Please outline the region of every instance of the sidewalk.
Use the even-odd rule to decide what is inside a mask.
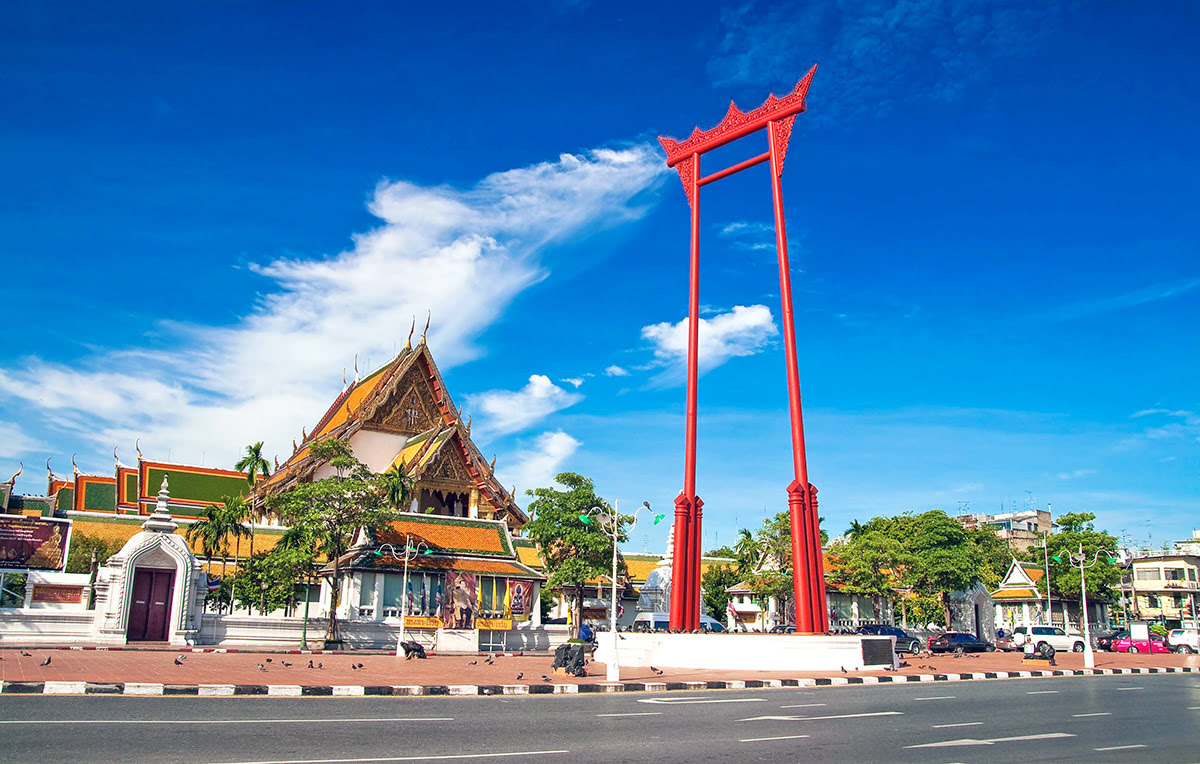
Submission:
[[[212,652],[213,648],[192,648],[198,652],[156,649],[0,648],[0,693],[98,692],[136,694],[516,694],[555,692],[685,689],[979,679],[1019,676],[1083,674],[1083,654],[1058,653],[1056,667],[1023,665],[1021,653],[986,653],[961,656],[905,657],[906,666],[895,672],[873,671],[838,674],[787,671],[765,672],[665,669],[659,674],[646,668],[622,668],[622,683],[611,687],[605,680],[605,664],[588,663],[586,678],[553,675],[551,654],[499,655],[489,664],[486,655],[435,655],[423,660],[409,660],[375,652],[303,654],[264,651]],[[1186,671],[1200,673],[1200,656],[1096,653],[1096,673],[1149,673]],[[202,686],[223,688],[201,692]],[[174,663],[182,655],[182,666]]]

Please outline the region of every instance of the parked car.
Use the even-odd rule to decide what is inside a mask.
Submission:
[[[796,629],[794,624],[779,624],[769,629],[768,633],[789,634],[795,633]]]
[[[1131,642],[1130,636],[1126,635],[1122,638],[1114,643],[1113,649],[1117,652],[1140,653],[1170,653],[1171,649],[1166,643],[1163,638],[1155,634],[1151,634],[1148,645],[1146,640],[1136,640]]]
[[[1122,630],[1111,630],[1100,634],[1096,640],[1096,645],[1097,649],[1105,651],[1112,651],[1114,642],[1128,635],[1128,631]]]
[[[932,639],[929,644],[929,649],[933,652],[953,652],[957,653],[972,652],[990,652],[995,649],[993,645],[971,634],[962,632],[946,632]]]
[[[669,614],[660,612],[643,612],[636,614],[631,630],[644,632],[651,631],[669,631]],[[700,627],[703,631],[713,633],[726,631],[725,626],[714,618],[706,615],[700,615]]]
[[[1080,635],[1067,633],[1062,628],[1049,626],[1018,626],[1013,631],[1012,643],[1016,649],[1024,649],[1025,644],[1032,643],[1037,651],[1041,651],[1043,645],[1048,645],[1059,651],[1085,652],[1085,639]]]
[[[699,616],[700,628],[709,633],[723,633],[727,631],[725,625],[710,616],[704,615]]]
[[[1172,629],[1168,634],[1166,642],[1171,647],[1177,652],[1182,653],[1195,653],[1200,652],[1200,630],[1193,628]]]
[[[896,652],[914,654],[921,651],[921,640],[910,635],[900,627],[885,625],[865,625],[857,628],[856,633],[866,635],[894,636]]]

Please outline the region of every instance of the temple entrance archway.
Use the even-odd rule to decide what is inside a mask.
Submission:
[[[127,641],[167,641],[171,607],[173,599],[175,571],[167,569],[137,568],[134,576],[127,631]]]

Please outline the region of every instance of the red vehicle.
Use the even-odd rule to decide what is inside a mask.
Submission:
[[[1112,643],[1112,650],[1116,652],[1143,653],[1172,653],[1171,649],[1159,635],[1152,634],[1147,645],[1147,640],[1136,640],[1131,643],[1130,635],[1126,635]]]

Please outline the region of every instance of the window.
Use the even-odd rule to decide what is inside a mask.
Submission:
[[[487,576],[480,576],[478,580],[479,604],[479,616],[486,618],[500,618],[504,616],[504,603],[506,592],[507,578]]]
[[[402,574],[386,574],[384,583],[383,610],[384,617],[399,617],[401,608],[407,606],[407,616],[435,617],[439,611],[439,601],[442,590],[442,575],[433,573],[414,572],[410,570],[407,585],[407,593],[402,590],[404,582]]]
[[[366,607],[373,607],[374,601],[374,593],[376,578],[376,573],[368,572],[361,574],[361,583],[359,593],[358,605],[360,609]]]
[[[23,573],[19,574],[0,572],[0,608],[23,608],[27,576]]]
[[[1161,580],[1161,568],[1148,568],[1144,567],[1136,569],[1136,579],[1141,581],[1154,580]]]
[[[1196,570],[1193,568],[1189,568],[1187,572],[1188,572],[1188,580],[1193,581],[1197,581]]]
[[[1180,568],[1164,568],[1163,575],[1164,579],[1169,581],[1173,580],[1177,580],[1181,581],[1184,580],[1184,569]]]

